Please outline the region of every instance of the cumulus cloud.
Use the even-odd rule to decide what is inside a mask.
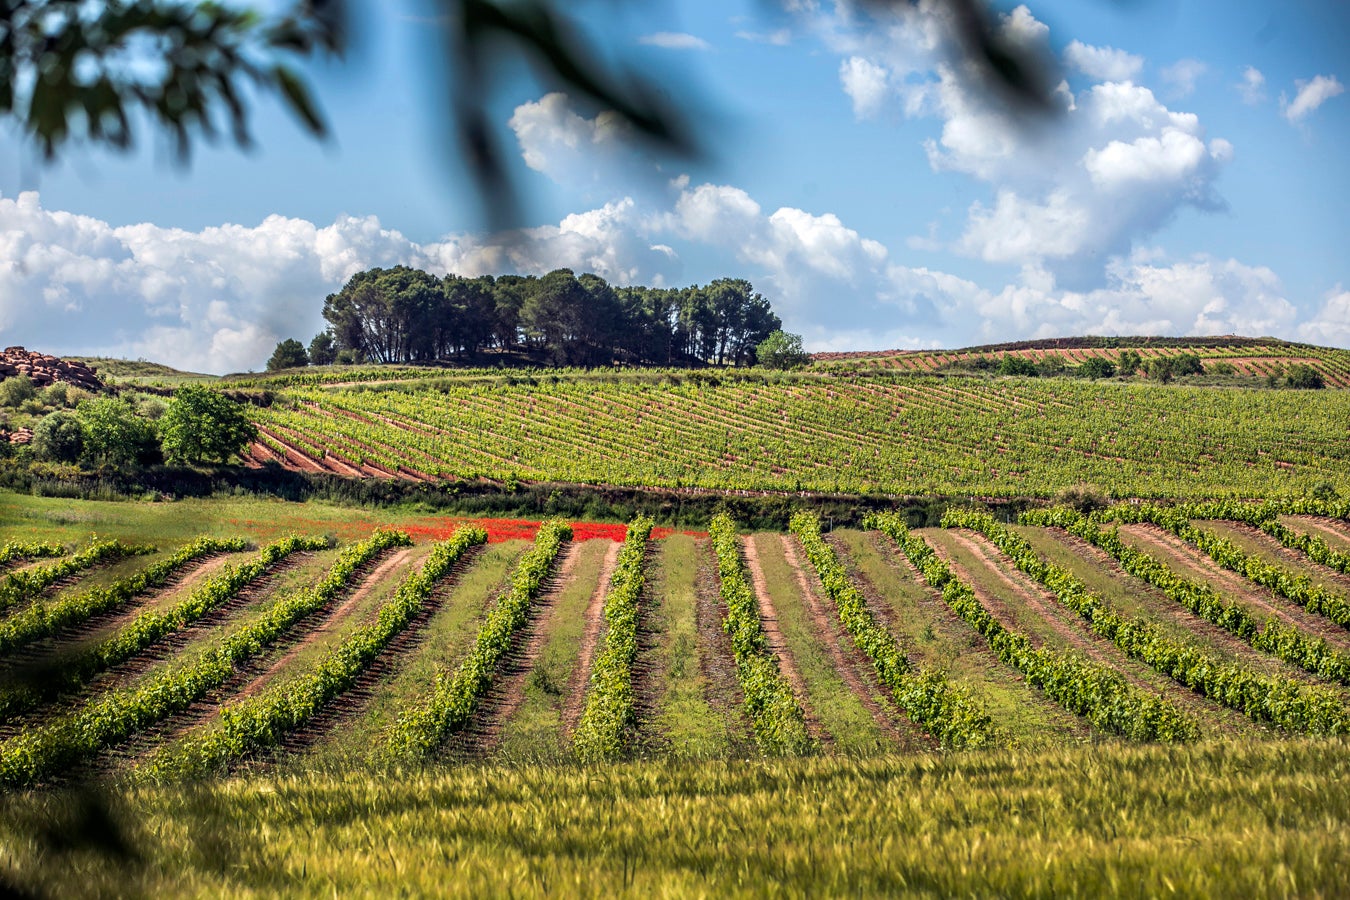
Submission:
[[[1339,284],[1327,294],[1324,304],[1312,318],[1300,326],[1299,333],[1304,340],[1325,345],[1350,347],[1350,293]]]
[[[1298,124],[1328,100],[1341,94],[1345,89],[1335,76],[1316,75],[1311,81],[1296,81],[1297,92],[1292,102],[1287,101],[1285,96],[1281,95],[1281,107],[1283,115],[1292,123]]]
[[[292,336],[305,340],[322,328],[321,301],[357,272],[373,266],[414,265],[439,274],[450,271],[468,275],[509,272],[540,274],[564,266],[597,273],[615,283],[666,284],[680,275],[680,259],[671,249],[646,240],[632,199],[566,217],[561,223],[496,237],[454,236],[437,243],[418,244],[373,218],[344,216],[324,228],[304,220],[273,215],[256,226],[226,225],[194,232],[145,224],[114,227],[100,220],[42,208],[38,194],[29,192],[0,203],[0,340],[55,352],[144,357],[186,369],[218,373],[259,368],[279,340]]]
[[[1143,58],[1115,48],[1094,46],[1074,39],[1064,50],[1064,59],[1067,64],[1090,78],[1100,81],[1130,81],[1137,77],[1142,70]]]
[[[692,34],[669,32],[658,32],[638,37],[638,42],[643,45],[654,46],[666,49],[683,50],[708,50],[712,47],[707,41]]]
[[[560,182],[574,181],[579,175],[594,179],[603,165],[614,159],[626,133],[626,126],[617,114],[606,111],[588,119],[574,111],[568,95],[553,91],[537,101],[531,101],[516,107],[508,123],[520,144],[524,161],[530,167]]]
[[[1180,98],[1186,97],[1193,93],[1199,78],[1207,72],[1208,68],[1203,62],[1193,59],[1182,59],[1176,63],[1161,70],[1161,78],[1169,85],[1171,95]]]
[[[839,77],[845,93],[851,98],[855,115],[859,119],[875,116],[884,106],[890,93],[889,72],[885,67],[866,59],[854,56],[843,61],[840,66]]]
[[[1256,105],[1264,101],[1266,97],[1265,90],[1266,79],[1261,71],[1252,66],[1247,66],[1244,70],[1242,80],[1235,85],[1241,96],[1244,103],[1248,105]]]

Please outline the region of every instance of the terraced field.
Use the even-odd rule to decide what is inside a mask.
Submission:
[[[1243,741],[1346,734],[1350,723],[1350,558],[1321,537],[1350,531],[1350,508],[1305,503],[1179,507],[1117,506],[1087,518],[1064,508],[1034,511],[1012,527],[974,510],[950,509],[942,528],[910,529],[893,513],[873,517],[867,530],[825,531],[810,512],[794,517],[791,532],[740,534],[724,516],[706,533],[655,532],[647,519],[627,529],[558,522],[486,530],[473,521],[449,523],[437,535],[366,526],[337,546],[319,536],[285,539],[243,525],[233,541],[206,538],[52,580],[41,577],[78,557],[6,532],[4,585],[38,584],[0,616],[0,637],[15,635],[0,656],[0,780],[17,787],[116,771],[152,781],[231,770],[303,771],[318,766],[458,765],[473,761],[562,762],[579,757],[730,758],[745,755],[885,755],[952,748],[1050,748],[1072,743]]]

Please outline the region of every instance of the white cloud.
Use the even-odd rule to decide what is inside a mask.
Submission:
[[[552,92],[535,101],[528,102],[516,107],[508,123],[520,143],[524,160],[529,167],[543,173],[560,182],[574,181],[579,174],[589,178],[597,177],[603,164],[612,160],[625,134],[625,124],[614,112],[601,112],[595,118],[587,119],[573,110],[569,97],[565,93]]]
[[[1287,102],[1285,96],[1281,96],[1282,113],[1292,123],[1299,123],[1328,100],[1343,93],[1345,89],[1335,76],[1316,75],[1311,81],[1296,81],[1297,92],[1293,102]]]
[[[1093,46],[1074,39],[1065,49],[1064,58],[1067,64],[1093,79],[1100,81],[1131,81],[1142,71],[1143,58],[1115,48]]]
[[[889,74],[886,68],[863,58],[854,56],[843,61],[840,65],[839,75],[844,91],[852,99],[855,116],[860,119],[875,116],[884,106],[890,93]]]
[[[658,32],[639,37],[638,42],[643,45],[654,46],[666,49],[685,50],[708,50],[712,47],[707,41],[692,34],[668,32]]]
[[[1264,101],[1266,97],[1265,90],[1266,79],[1261,71],[1252,66],[1247,66],[1244,70],[1242,80],[1236,86],[1245,104],[1250,105],[1256,105]]]
[[[1304,340],[1325,345],[1344,347],[1350,347],[1350,292],[1338,284],[1327,296],[1325,302],[1316,315],[1299,327],[1299,334]]]
[[[1170,86],[1170,94],[1175,97],[1183,98],[1188,96],[1194,92],[1198,79],[1208,71],[1206,64],[1198,60],[1192,59],[1182,59],[1176,63],[1161,70],[1162,79]]]

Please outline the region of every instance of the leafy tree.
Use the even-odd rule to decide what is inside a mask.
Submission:
[[[187,385],[178,389],[159,422],[165,456],[171,461],[192,464],[213,461],[225,462],[233,455],[240,453],[257,437],[256,427],[250,423],[239,405],[219,393],[198,385]]]
[[[1171,358],[1173,374],[1179,377],[1189,375],[1203,375],[1205,370],[1198,355],[1190,353],[1181,353]]]
[[[1169,357],[1154,357],[1148,361],[1145,367],[1146,374],[1152,379],[1164,384],[1171,382],[1174,377],[1173,359]]]
[[[1323,389],[1325,385],[1322,375],[1314,368],[1306,364],[1294,364],[1289,367],[1286,377],[1286,383],[1289,387],[1297,389]]]
[[[82,402],[75,413],[83,427],[85,455],[93,461],[106,463],[116,466],[125,466],[153,459],[158,450],[158,436],[153,424],[140,416],[128,400],[110,397],[102,397]]]
[[[73,463],[79,460],[84,448],[84,434],[82,425],[73,413],[58,411],[43,417],[34,428],[31,444],[33,454],[37,459],[47,461]]]
[[[331,333],[323,330],[312,339],[308,348],[308,355],[310,364],[316,366],[324,366],[333,364],[336,360],[337,350],[336,344]]]
[[[266,365],[266,371],[273,372],[284,369],[305,367],[309,365],[309,358],[304,347],[297,339],[286,339],[278,344]]]
[[[37,390],[28,376],[24,375],[19,375],[6,378],[0,382],[0,406],[13,408],[17,408],[25,402],[37,398]]]
[[[1137,351],[1130,349],[1125,349],[1120,352],[1118,359],[1118,368],[1121,375],[1127,377],[1135,375],[1140,369],[1142,365],[1142,359],[1140,355]]]
[[[803,350],[803,341],[800,335],[785,332],[780,329],[774,331],[756,347],[756,356],[760,365],[776,369],[793,369],[810,364],[811,356]]]
[[[1035,377],[1039,375],[1039,369],[1034,361],[1016,354],[1006,354],[1001,357],[997,371],[998,375]]]
[[[1108,360],[1103,357],[1093,356],[1085,360],[1078,368],[1080,375],[1093,380],[1112,377],[1115,373],[1115,366]]]
[[[1043,357],[1037,364],[1038,373],[1045,376],[1053,376],[1062,374],[1067,370],[1067,366],[1062,355],[1051,353]]]

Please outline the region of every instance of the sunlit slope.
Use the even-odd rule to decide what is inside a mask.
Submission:
[[[1259,497],[1302,494],[1325,482],[1342,494],[1350,492],[1350,394],[1340,391],[1245,390],[1065,379],[901,378],[840,379],[804,376],[766,379],[556,380],[541,378],[415,388],[298,390],[281,394],[271,407],[250,410],[263,432],[253,455],[256,465],[270,459],[294,467],[370,476],[550,481],[726,489],[1045,497],[1071,485],[1088,484],[1118,496]]]

